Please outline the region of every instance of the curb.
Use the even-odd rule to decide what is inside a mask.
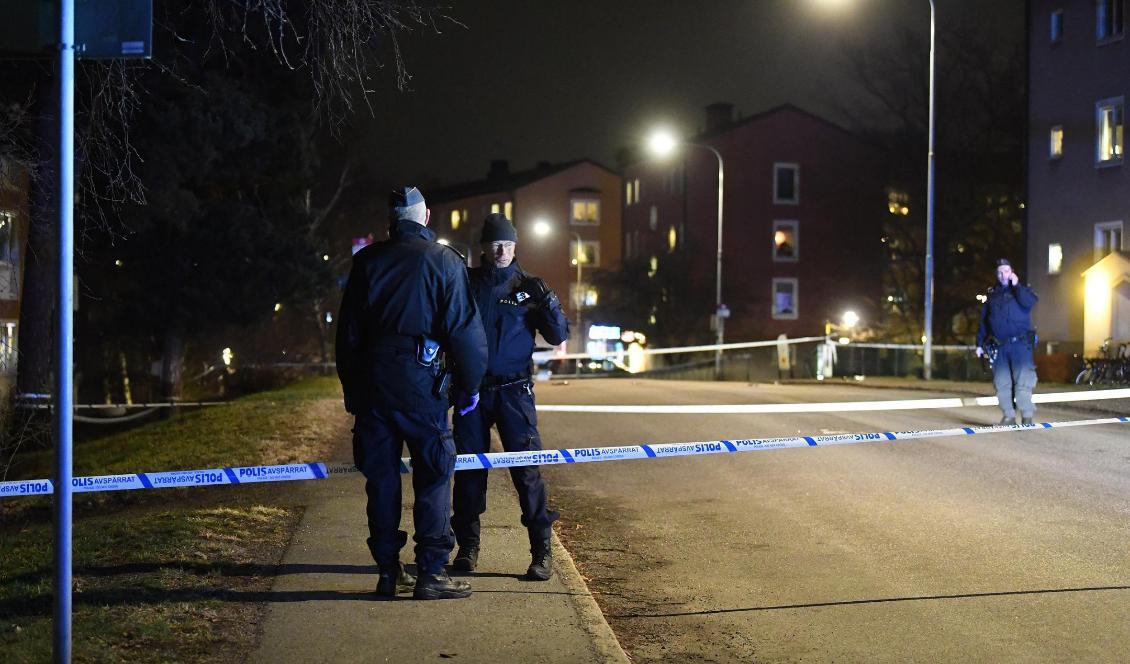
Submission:
[[[554,552],[554,565],[560,578],[569,590],[572,601],[580,617],[586,632],[590,635],[595,652],[601,662],[615,662],[619,664],[631,664],[631,660],[621,646],[615,634],[606,620],[600,608],[576,566],[571,555],[554,532],[552,540]]]

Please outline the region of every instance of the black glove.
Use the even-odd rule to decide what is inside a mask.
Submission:
[[[553,291],[543,279],[533,276],[527,276],[519,285],[519,290],[524,292],[531,296],[525,301],[536,307],[541,307],[550,303],[552,298],[556,297]]]

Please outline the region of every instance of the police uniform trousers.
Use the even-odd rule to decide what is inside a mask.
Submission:
[[[1037,380],[1032,347],[1024,338],[999,345],[998,355],[993,367],[993,377],[999,405],[1005,418],[1014,418],[1018,408],[1022,417],[1032,417],[1035,411],[1032,396]]]
[[[477,408],[464,416],[456,415],[454,419],[455,443],[459,454],[476,454],[489,452],[491,426],[497,426],[504,451],[512,452],[541,450],[532,386],[527,380],[519,383],[481,391],[481,399]],[[463,470],[456,474],[454,488],[454,512],[452,523],[460,547],[478,546],[480,541],[480,515],[486,510],[488,470]],[[528,529],[532,538],[548,537],[553,523],[560,515],[547,509],[547,489],[537,466],[523,466],[509,469],[520,503],[522,525]]]
[[[402,504],[400,462],[403,445],[407,443],[412,462],[412,479],[415,498],[413,509],[416,562],[420,573],[441,573],[454,545],[450,524],[450,483],[455,467],[455,447],[447,421],[447,413],[407,412],[377,407],[357,415],[353,432],[354,461],[366,479],[367,513],[369,532],[368,544],[373,557],[380,567],[390,569],[399,562],[399,552],[406,542],[407,533],[399,529]]]

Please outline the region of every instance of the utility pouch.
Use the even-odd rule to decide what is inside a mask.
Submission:
[[[417,343],[417,350],[416,361],[421,365],[430,368],[435,364],[440,350],[440,342],[421,336]]]
[[[1028,330],[1027,336],[1029,345],[1035,347],[1038,341],[1038,335],[1036,329]]]

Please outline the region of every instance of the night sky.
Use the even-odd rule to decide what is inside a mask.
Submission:
[[[451,14],[467,26],[446,25],[440,34],[418,29],[402,37],[405,61],[412,78],[407,91],[397,92],[390,67],[375,76],[374,117],[365,113],[355,118],[375,174],[396,180],[433,176],[447,183],[482,178],[491,158],[508,158],[512,171],[530,167],[540,160],[557,161],[589,156],[614,168],[616,149],[637,140],[650,127],[660,122],[691,134],[701,128],[704,105],[717,101],[731,101],[743,116],[789,101],[837,121],[836,107],[850,106],[856,94],[843,53],[850,44],[882,50],[908,29],[927,39],[929,12],[928,0],[761,0],[657,3],[638,0],[597,1],[450,0]],[[938,0],[939,31],[955,25],[981,25],[999,34],[1003,48],[1023,42],[1024,0]],[[939,50],[939,66],[944,66],[945,52]]]

